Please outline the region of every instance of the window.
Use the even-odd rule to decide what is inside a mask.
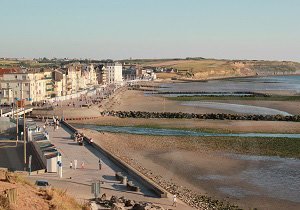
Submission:
[[[26,75],[23,75],[22,78],[22,80],[26,80]]]

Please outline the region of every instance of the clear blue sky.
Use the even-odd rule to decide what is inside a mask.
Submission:
[[[163,58],[196,56],[214,58],[243,59],[291,60],[300,61],[300,0],[294,0],[0,0],[0,57],[44,57],[95,58],[99,59],[110,58],[114,59],[129,58]]]

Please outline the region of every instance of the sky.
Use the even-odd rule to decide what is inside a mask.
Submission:
[[[295,0],[0,0],[0,57],[14,57],[37,58],[41,57],[58,58],[126,59],[131,58],[174,58],[197,57],[231,59],[252,59],[300,61],[300,0]]]

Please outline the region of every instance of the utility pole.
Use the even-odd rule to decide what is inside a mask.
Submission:
[[[18,113],[17,111],[16,122],[16,140],[18,144],[19,129],[18,128],[18,122],[19,118]],[[18,111],[18,103],[16,103],[16,108]]]
[[[25,123],[26,125],[25,120],[25,105],[23,100],[22,104],[23,102],[23,109],[24,107],[23,112],[23,127],[24,125],[23,129],[23,133],[24,147],[24,163],[26,167],[26,161],[27,163],[26,158],[26,127]]]

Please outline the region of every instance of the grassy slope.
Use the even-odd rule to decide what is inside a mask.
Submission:
[[[5,171],[0,170],[0,191],[7,189],[16,188],[18,192],[17,203],[9,205],[4,197],[0,196],[0,210],[4,209],[8,209],[12,210],[17,209],[41,209],[41,210],[45,209],[75,210],[80,210],[85,208],[77,203],[75,199],[68,196],[65,191],[55,189],[43,190],[39,190],[29,182],[25,180],[22,176],[13,173],[9,173],[10,181],[5,180]]]
[[[300,70],[300,63],[295,62],[273,61],[236,61],[228,60],[206,59],[143,59],[139,60],[124,60],[123,62],[134,64],[137,64],[144,67],[149,66],[156,67],[175,68],[180,72],[175,77],[182,79],[204,79],[218,77],[250,76],[257,75],[255,74],[261,75],[288,74],[294,73],[296,70]],[[167,75],[158,73],[158,77],[165,79],[168,78]],[[170,74],[169,78],[174,77],[175,75]],[[187,75],[186,72],[190,72],[192,74]]]

